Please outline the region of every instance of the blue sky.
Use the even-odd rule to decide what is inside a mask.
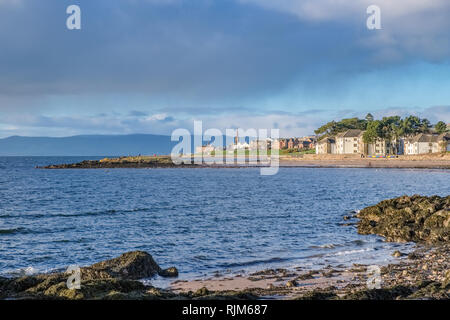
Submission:
[[[65,136],[79,134],[171,133],[174,128],[191,128],[194,120],[204,120],[204,127],[280,128],[282,136],[298,136],[311,134],[316,127],[333,119],[365,115],[369,111],[376,116],[416,114],[435,122],[439,120],[450,122],[450,20],[450,2],[445,0],[422,1],[418,0],[277,0],[82,0],[0,0],[0,137],[15,135],[48,136]],[[66,7],[78,3],[82,12],[82,29],[71,31],[66,28]],[[376,3],[381,9],[382,30],[367,30],[366,25],[366,7]]]

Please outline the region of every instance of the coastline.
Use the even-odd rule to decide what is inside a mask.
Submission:
[[[277,160],[272,164],[281,167],[332,168],[371,168],[426,169],[450,169],[450,154],[436,154],[412,156],[400,156],[397,158],[362,158],[358,156],[346,155],[329,157],[322,155],[305,155],[302,157],[294,157],[284,156],[280,157],[277,164]],[[203,162],[198,164],[189,163],[192,159],[186,158],[184,163],[178,165],[174,164],[169,156],[159,156],[155,157],[147,156],[140,156],[136,157],[122,157],[110,159],[106,158],[101,160],[86,160],[77,163],[61,164],[51,164],[46,166],[36,167],[39,169],[103,169],[126,168],[224,168],[257,168],[271,166],[270,160],[265,162],[259,161],[255,159],[235,158],[233,163],[215,164],[211,163],[214,158],[205,157]]]
[[[236,275],[232,277],[219,277],[188,281],[181,279],[174,280],[168,288],[162,289],[152,285],[152,279],[141,281],[137,279],[159,272],[162,277],[176,276],[177,272],[176,268],[160,269],[148,253],[140,252],[128,252],[117,258],[95,264],[81,269],[81,286],[79,290],[66,288],[66,282],[70,274],[64,273],[41,274],[10,279],[0,277],[0,299],[27,300],[167,300],[262,300],[270,299],[289,300],[444,300],[450,299],[450,243],[432,247],[419,245],[416,250],[407,255],[395,251],[398,261],[380,266],[380,279],[379,286],[374,288],[368,287],[368,281],[373,275],[368,271],[372,266],[361,264],[355,264],[350,267],[327,267],[315,270],[266,269],[246,275]],[[137,274],[120,270],[111,276],[111,270],[117,270],[128,264],[134,270],[138,270]],[[124,256],[134,256],[140,258],[124,264],[122,260]],[[142,266],[148,258],[157,271]],[[175,274],[163,274],[164,270],[169,270]],[[98,265],[110,267],[99,270]],[[110,261],[116,261],[114,266]]]
[[[198,293],[203,292],[205,296],[212,296],[220,294],[227,294],[238,295],[249,294],[261,299],[304,299],[313,300],[342,299],[346,300],[373,299],[450,299],[450,262],[449,245],[433,247],[420,246],[408,255],[396,252],[398,261],[380,266],[380,288],[369,289],[367,283],[370,276],[367,272],[371,266],[362,264],[355,264],[351,267],[327,267],[315,270],[267,269],[247,275],[238,275],[231,277],[221,277],[187,281],[180,280],[172,282],[170,290],[179,294]]]

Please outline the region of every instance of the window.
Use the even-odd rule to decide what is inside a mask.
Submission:
[[[354,147],[357,147],[357,144],[354,144]]]

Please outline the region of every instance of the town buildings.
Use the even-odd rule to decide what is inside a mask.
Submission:
[[[408,155],[417,154],[434,153],[441,152],[450,151],[450,143],[449,145],[450,137],[450,133],[443,133],[439,135],[433,134],[424,134],[422,133],[410,138],[404,140],[404,154]]]
[[[322,139],[317,143],[316,150],[316,154],[360,154],[366,156],[384,156],[390,154],[403,154],[407,155],[431,153],[450,151],[450,133],[436,134],[424,134],[422,133],[412,137],[403,137],[391,145],[390,142],[380,138],[377,138],[374,143],[364,143],[363,138],[364,131],[355,129],[351,129],[338,134],[334,137],[326,137]]]

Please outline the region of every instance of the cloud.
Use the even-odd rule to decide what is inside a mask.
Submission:
[[[186,128],[192,132],[194,120],[202,121],[204,130],[211,128],[217,128],[224,132],[226,129],[241,128],[267,129],[278,128],[282,136],[298,136],[311,134],[314,129],[322,122],[315,112],[307,113],[292,114],[284,112],[272,112],[265,114],[254,115],[248,114],[244,115],[236,113],[225,116],[207,116],[191,118],[178,118],[165,114],[158,114],[148,115],[144,113],[140,114],[136,113],[131,115],[113,114],[99,114],[91,117],[81,116],[61,116],[21,115],[3,117],[0,123],[0,135],[4,137],[12,135],[39,135],[64,136],[80,134],[119,134],[142,133],[163,134],[170,135],[176,128]]]
[[[370,31],[365,28],[366,7],[374,1],[314,0],[245,0],[223,1],[199,0],[98,0],[94,1],[78,0],[82,10],[82,31],[68,31],[65,26],[67,1],[0,0],[0,110],[1,134],[62,135],[84,133],[127,133],[131,132],[170,133],[174,127],[188,127],[194,118],[201,118],[212,127],[251,126],[278,127],[288,135],[309,134],[319,124],[335,117],[385,109],[389,106],[411,106],[423,108],[430,105],[449,105],[450,39],[446,33],[450,28],[450,2],[442,0],[421,1],[415,0],[377,1],[382,11],[382,30]],[[436,118],[447,109],[427,109]]]
[[[428,1],[416,0],[380,0],[376,1],[370,0],[280,0],[276,1],[268,0],[237,0],[242,3],[255,5],[268,9],[288,13],[304,21],[311,21],[317,23],[324,23],[345,24],[349,26],[358,26],[363,27],[368,16],[365,9],[374,4],[380,7],[381,11],[382,30],[370,32],[359,32],[361,43],[374,50],[379,55],[377,61],[398,61],[400,57],[404,58],[409,55],[418,56],[430,60],[448,59],[450,51],[450,45],[447,34],[450,24],[448,17],[450,10],[450,2],[446,0],[432,0]]]
[[[268,0],[237,0],[245,4],[253,4],[261,6],[268,9],[273,9],[292,14],[302,19],[315,20],[323,21],[324,20],[340,20],[343,18],[357,17],[362,15],[366,16],[366,9],[371,5],[376,5],[382,8],[382,12],[390,18],[398,18],[415,14],[426,12],[431,10],[436,11],[448,8],[448,1],[444,0],[431,0],[427,1],[419,0],[379,0],[375,1],[371,0],[354,0],[350,1],[346,0],[280,0],[276,1]]]

